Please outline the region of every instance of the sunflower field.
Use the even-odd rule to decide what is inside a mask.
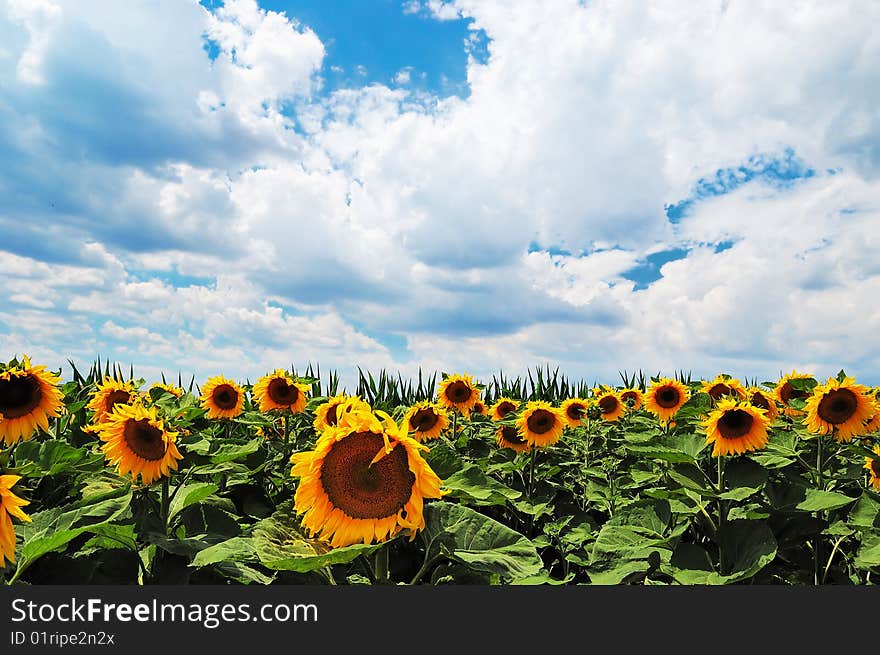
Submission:
[[[361,373],[357,390],[345,392],[336,373],[276,369],[249,383],[219,375],[201,381],[148,383],[100,359],[83,375],[71,361],[72,380],[23,357],[0,365],[0,579],[9,584],[312,584],[721,585],[725,584],[870,585],[880,576],[880,451],[872,440],[880,430],[879,392],[843,373],[824,381],[796,370],[774,381],[740,381],[722,373],[711,380],[693,380],[681,371],[670,377],[621,374],[619,383],[591,385],[539,367],[523,377],[476,380],[468,374],[436,374],[413,381],[387,373]]]

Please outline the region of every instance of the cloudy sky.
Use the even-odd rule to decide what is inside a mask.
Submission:
[[[349,376],[360,368],[515,373],[545,363],[591,381],[616,382],[619,370],[774,378],[795,368],[826,377],[842,369],[880,385],[880,30],[880,3],[873,0],[803,1],[430,0],[142,0],[0,0],[0,359],[23,353],[55,368],[108,356],[150,379],[162,371],[201,379],[219,372],[252,380],[275,367],[316,363]]]

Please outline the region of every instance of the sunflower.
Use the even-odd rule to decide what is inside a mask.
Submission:
[[[842,382],[832,377],[823,385],[817,385],[806,402],[806,415],[803,421],[809,431],[818,434],[827,434],[832,433],[839,442],[849,441],[856,436],[860,436],[866,432],[866,425],[877,411],[880,411],[876,400],[871,396],[868,387],[855,383],[854,378],[846,377]]]
[[[478,399],[475,403],[471,413],[479,414],[485,416],[487,413],[487,409],[485,404],[482,399]]]
[[[221,375],[209,378],[201,390],[201,406],[207,410],[207,417],[211,419],[218,419],[233,418],[241,414],[244,404],[244,393],[241,387],[234,381]]]
[[[571,398],[564,401],[560,406],[560,410],[563,414],[567,425],[572,428],[580,426],[583,420],[587,415],[588,403],[585,399],[577,398]]]
[[[605,388],[595,397],[593,401],[600,411],[600,418],[605,421],[614,422],[618,420],[625,412],[626,406],[622,401],[619,395],[616,391]]]
[[[739,380],[720,374],[711,381],[703,382],[701,391],[707,394],[716,402],[726,396],[734,396],[743,400],[746,396],[746,391]]]
[[[313,423],[316,432],[320,434],[325,430],[337,426],[338,418],[342,413],[355,409],[359,409],[367,411],[371,411],[369,404],[364,401],[358,396],[349,396],[345,394],[340,394],[330,398],[315,409],[315,419]]]
[[[790,407],[789,404],[792,399],[799,399],[806,400],[810,395],[809,391],[797,389],[792,386],[791,381],[796,380],[813,380],[812,375],[792,371],[791,373],[782,377],[778,382],[774,390],[777,401],[782,405],[784,413],[789,416],[802,416],[804,411]]]
[[[517,429],[512,426],[504,425],[499,427],[496,433],[497,445],[502,448],[509,448],[517,452],[526,452],[530,450],[530,445],[520,435]]]
[[[706,443],[714,443],[713,456],[739,454],[764,448],[768,440],[767,428],[770,422],[763,410],[747,402],[728,397],[719,401],[716,407],[703,422],[703,426],[706,431]]]
[[[156,382],[148,389],[148,393],[154,389],[159,389],[168,393],[172,395],[177,398],[180,398],[184,393],[183,389],[172,384],[160,383]]]
[[[116,405],[124,405],[129,404],[137,398],[138,394],[133,382],[129,381],[118,381],[106,376],[103,381],[99,383],[87,406],[94,412],[92,422],[97,424],[105,421]]]
[[[637,388],[627,388],[620,391],[619,395],[621,400],[627,407],[627,411],[636,411],[641,408],[643,401],[643,394],[641,390]]]
[[[16,537],[11,517],[13,516],[22,521],[31,522],[31,518],[20,508],[30,503],[16,496],[10,489],[21,479],[21,476],[13,475],[0,475],[0,568],[4,567],[6,562],[15,563]]]
[[[542,447],[555,443],[561,436],[566,423],[564,416],[561,411],[545,401],[536,400],[528,402],[520,417],[515,422],[521,438],[531,446]]]
[[[428,440],[437,439],[440,435],[450,424],[446,411],[441,407],[428,401],[422,401],[412,406],[405,415],[402,422],[404,429],[411,434],[416,441],[423,443]]]
[[[437,402],[447,410],[458,411],[468,417],[479,399],[480,392],[471,376],[467,374],[463,375],[455,374],[449,376],[442,380],[439,386]]]
[[[865,464],[864,468],[869,471],[870,478],[870,482],[876,490],[880,491],[880,458],[865,457]],[[880,445],[878,445],[873,448],[873,452],[879,456],[880,456]]]
[[[656,416],[661,423],[667,423],[687,401],[690,396],[689,389],[682,383],[670,378],[663,378],[651,384],[646,393],[645,408]]]
[[[62,404],[62,395],[59,389],[60,377],[46,370],[46,366],[32,366],[29,358],[25,355],[21,363],[15,362],[0,374],[0,441],[10,445],[21,440],[29,440],[39,428],[45,431],[49,430],[48,417],[59,417]]]
[[[285,371],[277,368],[273,373],[262,377],[253,386],[253,398],[258,402],[260,412],[267,412],[273,410],[288,410],[294,414],[302,412],[305,408],[308,398],[309,386],[295,380]]]
[[[773,393],[757,387],[750,387],[746,392],[746,398],[751,404],[764,410],[768,419],[772,422],[778,416],[779,412]]]
[[[157,415],[157,407],[145,408],[140,402],[129,405],[117,405],[104,422],[96,426],[100,438],[104,443],[101,448],[108,462],[116,466],[120,475],[131,473],[134,479],[139,473],[144,484],[148,485],[163,476],[169,475],[171,469],[177,469],[177,463],[182,457],[176,446],[176,437],[178,433],[168,431],[163,422]]]
[[[519,408],[520,401],[507,397],[499,397],[489,410],[489,414],[492,419],[498,421],[502,420],[512,412],[514,412]]]
[[[318,440],[314,450],[291,455],[292,476],[300,478],[294,499],[296,513],[303,515],[302,526],[312,535],[329,542],[333,548],[359,543],[382,542],[404,530],[410,530],[411,539],[424,527],[423,502],[425,498],[439,498],[442,494],[440,480],[419,452],[428,448],[413,439],[384,412],[379,412],[381,419],[371,412],[355,409],[340,416],[337,428],[328,429]]]
[[[864,434],[873,434],[880,431],[880,409],[878,409],[870,419],[865,423],[864,430]]]

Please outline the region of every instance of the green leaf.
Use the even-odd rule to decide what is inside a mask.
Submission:
[[[863,537],[861,545],[854,561],[856,568],[865,569],[880,565],[880,534],[876,533],[868,533]]]
[[[440,442],[430,448],[432,449],[425,455],[425,459],[433,471],[442,479],[449,477],[464,467],[464,462],[457,452],[444,443]]]
[[[543,564],[534,545],[524,536],[502,524],[467,507],[440,501],[431,503],[425,507],[426,527],[420,534],[426,546],[426,559],[442,555],[464,564],[476,571],[500,574],[508,582],[536,575],[541,571]]]
[[[216,452],[211,455],[211,462],[215,464],[219,464],[236,461],[244,459],[258,451],[265,440],[258,437],[244,444],[225,444],[219,448]]]
[[[806,488],[806,498],[795,506],[798,509],[811,512],[835,509],[854,502],[856,499],[837,492],[825,491],[810,488]]]
[[[32,514],[32,522],[22,524],[18,529],[22,539],[22,545],[17,556],[17,568],[13,579],[18,579],[23,572],[43,555],[62,548],[72,540],[84,532],[93,532],[102,526],[118,518],[128,510],[132,496],[130,487],[125,486],[86,500]]]
[[[80,468],[85,469],[92,468],[97,470],[103,466],[104,455],[100,453],[93,453],[84,448],[76,448],[61,440],[53,440],[42,442],[34,441],[18,443],[15,453],[15,458],[18,465],[14,471],[28,478],[34,478],[71,472]]]
[[[880,517],[880,503],[872,496],[864,492],[850,512],[848,521],[850,525],[862,528],[867,528],[880,527],[878,517]]]
[[[171,501],[169,507],[169,521],[171,521],[175,516],[188,507],[204,500],[216,492],[219,487],[212,483],[199,482],[188,484],[178,490]]]
[[[721,548],[721,573],[712,573],[707,580],[707,584],[729,584],[752,577],[775,558],[777,550],[777,543],[772,531],[764,521],[735,520],[729,522],[719,529],[717,537]]]
[[[253,545],[262,564],[270,569],[300,572],[309,572],[334,564],[348,563],[360,555],[365,555],[382,548],[385,544],[357,544],[334,549],[324,542],[307,537],[301,530],[299,523],[289,506],[283,506],[271,516],[257,523],[253,535]]]
[[[768,476],[768,471],[758,463],[746,457],[733,458],[725,464],[724,471],[724,476],[728,491],[738,487],[744,487],[758,490],[767,482]]]
[[[484,473],[480,467],[473,463],[455,473],[444,481],[444,486],[450,490],[450,495],[478,505],[503,505],[509,500],[514,500],[520,497],[522,493],[507,487]]]
[[[258,560],[257,551],[252,538],[236,537],[211,546],[200,551],[196,554],[190,566],[199,567],[229,561],[238,562]]]

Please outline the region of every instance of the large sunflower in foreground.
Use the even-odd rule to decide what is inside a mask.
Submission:
[[[87,406],[93,413],[92,422],[97,424],[104,421],[117,405],[126,405],[131,403],[138,397],[138,393],[133,382],[129,381],[119,381],[107,376],[102,382],[98,384]]]
[[[15,563],[16,537],[11,517],[15,517],[22,521],[31,522],[31,518],[20,508],[27,505],[29,501],[23,500],[14,494],[11,489],[22,477],[15,475],[0,475],[0,569],[5,566],[6,561]]]
[[[779,413],[774,394],[773,393],[759,387],[751,387],[746,390],[746,395],[745,399],[753,405],[764,410],[767,417],[771,422],[775,420]]]
[[[652,383],[645,394],[645,409],[655,415],[662,424],[668,422],[689,399],[690,393],[686,385],[671,378],[662,378]]]
[[[370,405],[358,396],[349,396],[345,394],[339,394],[329,398],[315,409],[315,419],[313,423],[316,432],[320,434],[326,429],[335,427],[338,423],[339,417],[342,413],[357,409],[367,411],[371,411]]]
[[[403,417],[402,425],[413,438],[420,443],[439,438],[442,432],[448,427],[450,423],[445,409],[429,401],[422,401],[412,406]]]
[[[177,463],[182,457],[176,446],[177,432],[168,431],[158,415],[155,407],[145,408],[140,402],[132,405],[117,405],[104,422],[95,426],[100,438],[104,443],[101,448],[110,464],[115,465],[120,475],[130,473],[134,479],[140,474],[143,484],[147,485],[177,469]]]
[[[277,369],[272,373],[262,377],[254,384],[252,394],[254,400],[258,402],[260,412],[267,412],[273,410],[289,410],[292,414],[300,413],[305,409],[308,399],[309,386],[303,383],[297,382],[292,376],[282,369]]]
[[[294,499],[296,512],[302,515],[302,526],[312,535],[329,542],[333,548],[359,543],[383,542],[403,530],[410,530],[412,539],[424,527],[423,502],[425,498],[439,498],[442,494],[440,480],[423,458],[420,451],[428,449],[407,435],[387,414],[381,413],[382,419],[370,412],[354,410],[340,417],[338,427],[327,430],[318,440],[314,450],[292,454],[292,476],[300,478]]]
[[[494,420],[498,421],[502,420],[511,413],[516,411],[519,407],[520,401],[509,397],[499,397],[489,410],[489,416]]]
[[[606,388],[599,392],[593,401],[595,405],[599,409],[601,419],[608,422],[615,422],[625,413],[626,407],[617,392],[611,389]]]
[[[870,483],[876,490],[880,491],[880,445],[878,445],[873,448],[873,452],[879,456],[877,458],[865,457],[865,464],[864,468],[869,471],[870,479]]]
[[[545,401],[535,400],[527,403],[522,413],[515,423],[521,438],[531,446],[540,447],[546,446],[557,442],[561,436],[566,424],[565,419],[561,411]]]
[[[207,417],[211,419],[228,419],[236,417],[242,413],[245,398],[243,389],[234,381],[220,375],[209,378],[201,389],[201,406],[207,410]]]
[[[808,381],[813,380],[813,375],[801,373],[793,371],[789,374],[784,376],[778,381],[774,391],[777,401],[783,406],[783,410],[786,415],[794,417],[804,415],[804,411],[790,407],[790,401],[793,399],[800,399],[805,400],[810,397],[810,392],[805,390],[797,389],[792,385],[792,381],[799,380]]]
[[[479,399],[480,392],[471,375],[453,374],[442,380],[438,389],[437,402],[446,409],[452,411],[458,411],[468,417]]]
[[[583,419],[587,416],[588,404],[587,400],[580,398],[569,398],[561,403],[559,410],[563,413],[567,425],[573,428],[582,425]]]
[[[517,452],[525,452],[530,450],[531,446],[520,435],[518,431],[515,427],[507,425],[501,425],[496,432],[496,438],[498,446],[502,448],[509,448]]]
[[[29,440],[38,429],[49,431],[49,417],[59,417],[62,404],[62,395],[59,388],[60,378],[47,370],[45,366],[32,366],[29,358],[25,355],[21,363],[16,363],[0,372],[0,442],[12,444],[22,440]]]
[[[833,434],[839,442],[849,441],[854,437],[866,434],[866,425],[880,408],[868,387],[855,383],[854,378],[848,377],[841,381],[831,377],[824,385],[817,385],[806,402],[804,423],[810,432],[818,434]]]
[[[739,454],[762,449],[766,446],[768,439],[767,429],[769,420],[763,410],[743,401],[738,401],[733,398],[723,398],[703,422],[706,433],[706,444],[714,443],[712,456]]]
[[[726,396],[732,396],[739,399],[744,399],[747,392],[739,380],[720,374],[712,380],[703,382],[701,391],[707,394],[716,402]]]
[[[621,390],[619,393],[620,398],[627,407],[627,411],[635,411],[641,408],[643,403],[643,392],[638,388],[631,387]]]

